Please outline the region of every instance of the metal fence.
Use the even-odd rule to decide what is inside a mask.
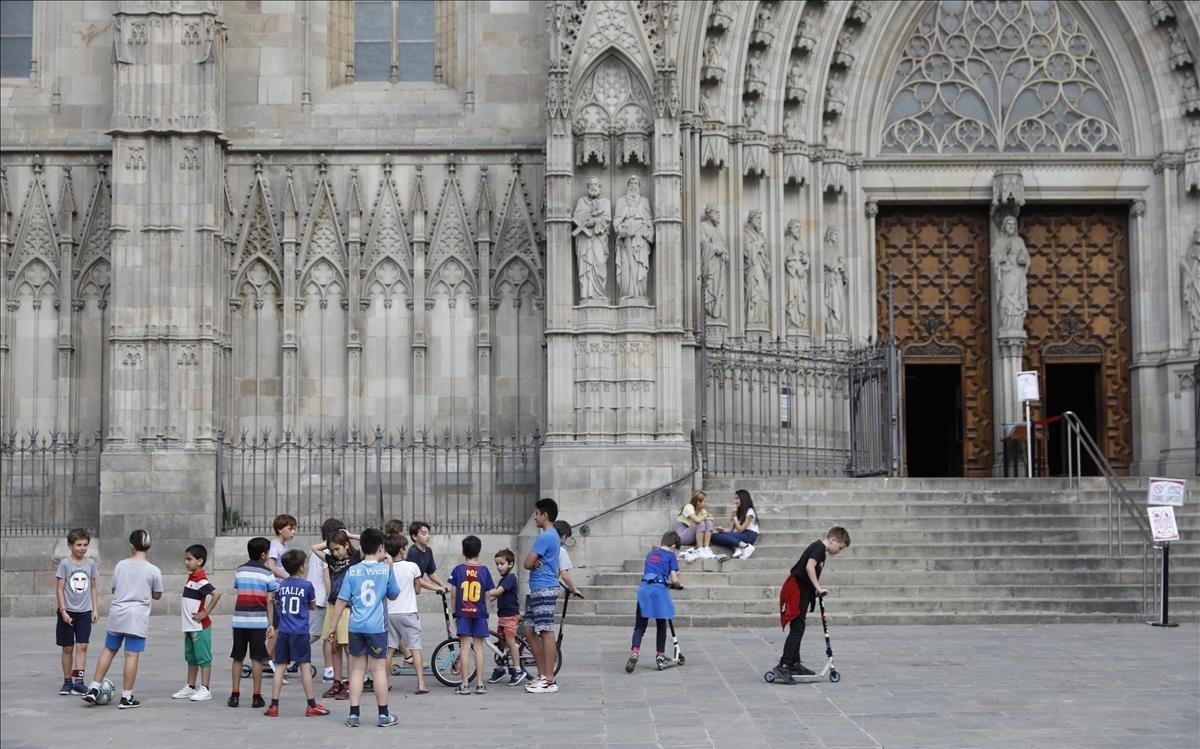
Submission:
[[[268,431],[258,436],[243,434],[234,442],[219,438],[217,466],[218,528],[222,534],[270,533],[273,517],[284,512],[297,517],[300,533],[316,533],[325,517],[336,516],[353,529],[382,525],[387,519],[424,520],[439,533],[514,533],[520,530],[538,498],[540,434],[481,440],[470,435],[454,438],[444,432],[439,438],[422,431],[414,436],[377,430],[368,435],[286,435],[276,440]]]
[[[23,434],[11,433],[0,436],[0,536],[63,537],[73,528],[85,528],[94,534],[98,532],[100,488],[100,434],[88,436],[30,432]]]
[[[813,348],[780,342],[765,345],[741,344],[702,349],[703,389],[701,405],[705,472],[710,475],[869,476],[894,473],[893,404],[892,369],[895,365],[895,348],[886,345],[861,349]]]

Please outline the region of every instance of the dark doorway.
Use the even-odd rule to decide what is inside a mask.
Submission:
[[[904,385],[907,473],[913,477],[963,477],[963,431],[962,376],[960,364],[905,364],[904,369]]]
[[[1100,433],[1101,424],[1100,417],[1101,392],[1100,383],[1101,365],[1097,363],[1046,363],[1045,368],[1046,393],[1045,408],[1046,417],[1058,416],[1065,411],[1071,411],[1076,414],[1098,445],[1103,446],[1107,442]],[[1065,452],[1065,425],[1060,422],[1051,426],[1049,430],[1048,459],[1051,475],[1065,475],[1068,469]],[[1083,475],[1099,475],[1098,468],[1085,452],[1083,462]]]

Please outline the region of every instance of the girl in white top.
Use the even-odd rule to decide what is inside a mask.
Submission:
[[[749,492],[743,489],[735,491],[734,503],[731,509],[730,520],[732,524],[731,528],[719,527],[712,537],[711,543],[733,549],[733,558],[747,559],[754,553],[759,534],[759,524],[753,501]]]

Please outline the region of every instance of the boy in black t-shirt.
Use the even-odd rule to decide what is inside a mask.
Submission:
[[[807,612],[814,609],[817,597],[826,595],[829,591],[820,585],[819,580],[827,555],[836,555],[851,544],[847,530],[839,525],[829,530],[824,538],[809,545],[792,568],[780,594],[781,610],[781,625],[789,627],[781,659],[775,670],[781,681],[790,682],[793,676],[811,676],[815,673],[804,666],[800,659],[800,646],[805,628],[805,620]]]

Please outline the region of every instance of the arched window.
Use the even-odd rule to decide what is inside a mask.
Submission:
[[[7,0],[0,4],[0,78],[29,78],[31,72],[33,51],[33,0]]]
[[[437,79],[435,37],[435,25],[436,9],[434,0],[355,0],[354,76],[357,81],[433,81]]]

